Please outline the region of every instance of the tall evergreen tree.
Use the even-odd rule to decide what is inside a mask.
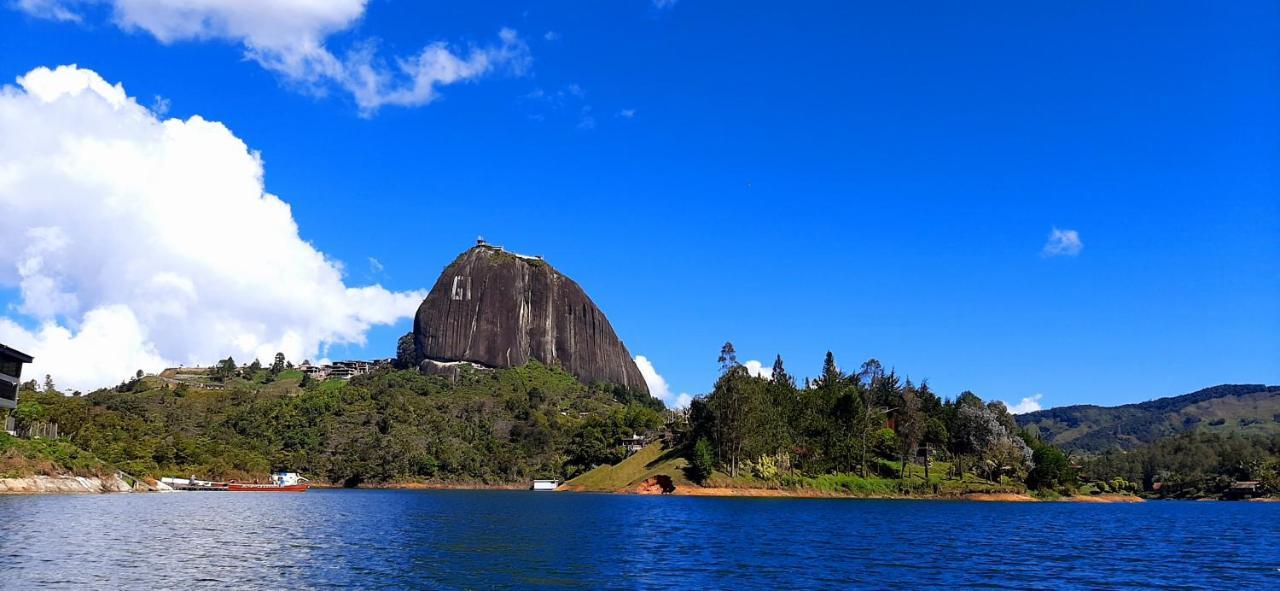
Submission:
[[[718,360],[721,368],[721,372],[724,373],[740,365],[738,364],[735,348],[731,342],[726,341],[721,350]]]
[[[285,356],[281,351],[275,354],[273,363],[270,369],[271,376],[275,376],[281,373],[285,370]]]
[[[899,407],[894,414],[895,420],[895,429],[900,448],[902,465],[900,475],[903,479],[909,476],[909,466],[917,448],[923,438],[925,430],[925,417],[921,410],[921,403],[916,388],[908,381],[901,391]]]
[[[795,381],[794,377],[788,374],[785,368],[781,355],[777,355],[772,368],[772,375],[771,380],[775,385],[784,386],[795,389]]]
[[[883,378],[884,374],[882,364],[874,357],[864,362],[856,376],[855,385],[866,390],[861,394],[864,405],[864,411],[860,425],[861,449],[860,473],[863,477],[867,477],[867,453],[869,445],[869,435],[877,426],[876,419],[880,416],[878,412],[873,412],[873,402],[877,397],[877,393],[884,389]]]
[[[818,379],[817,387],[821,388],[826,387],[830,388],[843,379],[843,376],[838,367],[832,351],[828,351],[825,356],[822,369],[821,375]]]

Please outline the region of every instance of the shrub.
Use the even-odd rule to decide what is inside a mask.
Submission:
[[[1049,489],[1068,483],[1072,480],[1071,469],[1066,456],[1062,451],[1051,445],[1040,445],[1034,450],[1032,459],[1034,467],[1029,474],[1026,481],[1028,487],[1035,489]]]
[[[751,472],[755,477],[764,480],[776,480],[782,472],[787,471],[790,467],[790,457],[786,452],[775,454],[762,456],[755,461],[749,464]]]
[[[703,483],[709,478],[713,471],[715,466],[715,459],[710,442],[704,437],[698,439],[693,448],[690,460],[691,473],[690,475],[697,483]]]

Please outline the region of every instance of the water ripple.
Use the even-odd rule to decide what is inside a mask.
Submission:
[[[4,566],[0,584],[6,588],[82,589],[103,587],[369,589],[562,588],[603,589],[700,588],[766,589],[799,588],[1133,589],[1280,588],[1280,504],[1159,502],[1131,505],[961,503],[957,502],[669,498],[601,495],[447,491],[320,491],[300,495],[192,494],[0,497],[0,551]]]

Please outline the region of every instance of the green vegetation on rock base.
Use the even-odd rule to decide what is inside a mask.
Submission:
[[[92,454],[83,450],[64,439],[21,439],[0,432],[0,478],[22,478],[37,475],[69,475],[89,477],[105,477],[115,472],[110,466]]]
[[[422,482],[516,483],[535,478],[567,478],[625,457],[620,438],[661,424],[659,411],[607,389],[585,387],[562,371],[535,363],[507,370],[463,372],[456,382],[411,371],[384,371],[345,382],[332,380],[299,388],[300,376],[284,370],[268,381],[229,379],[223,391],[142,381],[77,397],[27,390],[21,394],[22,421],[55,421],[68,442],[136,476],[195,475],[212,478],[259,479],[274,470],[296,470],[318,481],[339,484]]]

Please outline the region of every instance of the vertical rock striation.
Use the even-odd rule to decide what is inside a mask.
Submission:
[[[445,269],[418,310],[414,322],[414,344],[423,371],[442,371],[458,361],[503,368],[518,366],[532,360],[562,367],[584,383],[605,382],[648,394],[648,388],[630,354],[605,317],[576,282],[563,275],[539,258],[519,255],[482,243],[462,254]]]

